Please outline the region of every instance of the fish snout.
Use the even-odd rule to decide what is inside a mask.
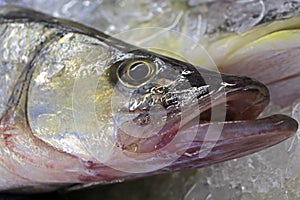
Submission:
[[[236,76],[225,75],[223,78],[224,82],[222,83],[225,87],[226,99],[226,121],[239,120],[247,120],[256,119],[258,116],[265,108],[269,104],[270,98],[269,91],[267,87],[263,84],[256,80],[245,76],[240,77]]]

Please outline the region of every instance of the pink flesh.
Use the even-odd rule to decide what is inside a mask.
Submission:
[[[295,48],[293,49],[281,50],[264,52],[254,55],[252,55],[231,65],[227,66],[223,66],[219,68],[221,72],[236,75],[243,75],[248,76],[254,78],[263,83],[270,89],[271,102],[284,106],[291,104],[296,99],[300,98],[300,92],[299,88],[300,80],[300,48]]]
[[[300,73],[297,77],[297,75],[291,78],[284,79],[274,83],[267,85],[269,89],[271,96],[271,102],[275,102],[276,104],[283,105],[283,106],[292,104],[294,101],[300,98],[300,88],[299,90],[300,82]],[[300,64],[299,67],[300,69]]]

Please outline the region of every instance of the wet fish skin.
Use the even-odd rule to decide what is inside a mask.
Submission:
[[[122,181],[144,176],[195,167],[201,167],[242,156],[268,147],[288,138],[297,130],[297,123],[291,118],[284,116],[275,116],[262,120],[254,120],[269,102],[268,90],[264,85],[250,78],[225,75],[199,68],[187,63],[150,52],[125,43],[94,30],[75,23],[57,19],[24,9],[13,7],[5,7],[0,12],[0,34],[2,45],[1,56],[1,83],[7,89],[1,91],[0,111],[1,155],[0,175],[3,175],[0,184],[0,190],[20,189],[24,188],[30,191],[41,191],[52,190],[67,184],[99,181],[103,184]],[[184,155],[177,161],[160,170],[136,174],[114,169],[112,166],[128,166],[133,168],[131,161],[122,159],[121,153],[135,153],[142,155],[166,146],[174,139],[180,129],[184,131],[179,138],[180,143],[165,152],[163,156],[173,156],[184,151],[186,146],[192,145],[187,151],[192,157]],[[213,156],[203,160],[197,154],[203,143],[206,128],[210,125],[211,108],[220,106],[226,103],[224,121],[217,122],[225,126],[220,140],[216,140],[217,144],[216,149],[211,152]],[[127,67],[132,65],[148,71],[142,79],[129,73]],[[167,120],[162,124],[157,123],[163,118],[148,118],[153,107],[155,116],[160,116],[163,109]],[[153,130],[132,127],[132,121],[146,125],[153,122]],[[93,116],[89,111],[89,103],[95,105],[97,123],[93,124]],[[161,155],[155,155],[152,159],[158,163],[161,159]],[[116,109],[113,109],[112,98],[118,103]],[[130,135],[123,129],[138,133],[137,135]],[[140,132],[151,137],[141,137]],[[247,133],[251,135],[251,141],[246,137]],[[149,163],[149,167],[155,167],[154,163]],[[158,129],[157,134],[150,134]],[[115,148],[122,149],[116,153]],[[154,109],[158,104],[160,109]],[[112,116],[118,117],[113,121]],[[241,133],[241,137],[234,133]],[[230,144],[235,145],[233,150]],[[116,122],[118,128],[114,129]],[[141,158],[133,156],[136,160]],[[266,138],[271,141],[266,143]],[[207,84],[207,78],[211,84]],[[195,138],[191,136],[195,132]]]

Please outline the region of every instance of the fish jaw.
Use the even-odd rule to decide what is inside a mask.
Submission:
[[[269,102],[269,93],[267,88],[259,82],[251,78],[234,76],[221,74],[192,66],[187,66],[186,63],[181,63],[176,60],[177,66],[181,64],[183,69],[187,69],[193,73],[186,75],[185,80],[189,85],[183,84],[181,79],[178,85],[171,86],[176,89],[168,91],[165,95],[169,97],[167,101],[164,100],[164,95],[161,99],[162,103],[165,107],[167,118],[165,122],[156,133],[149,137],[143,137],[144,133],[140,132],[133,136],[130,131],[136,132],[142,129],[124,129],[123,125],[127,125],[128,121],[118,127],[118,138],[119,144],[123,149],[139,153],[151,152],[168,144],[184,126],[191,125],[208,124],[211,122],[217,122],[244,120],[254,120],[262,112]],[[210,88],[205,92],[197,93],[198,89],[202,89],[203,87]],[[143,124],[135,123],[135,126],[143,126]],[[150,120],[151,121],[151,113],[147,113]],[[206,80],[210,81],[207,84]]]
[[[289,138],[297,131],[298,125],[294,119],[284,115],[274,115],[272,116],[255,120],[246,120],[226,122],[216,122],[204,124],[197,126],[192,126],[184,130],[184,134],[189,134],[194,131],[197,131],[197,135],[186,152],[170,166],[162,170],[169,170],[176,171],[189,168],[197,168],[237,158],[251,154],[262,150],[277,144]],[[208,138],[205,136],[208,129],[213,127],[216,131],[219,127],[223,127],[221,134],[216,137],[213,136]]]
[[[131,141],[123,150],[123,153],[128,155],[131,159],[140,161],[142,160],[150,166],[153,165],[160,166],[161,162],[169,162],[170,159],[177,158],[167,166],[148,172],[150,175],[171,172],[180,171],[186,169],[199,168],[248,155],[265,149],[275,145],[293,136],[299,127],[296,120],[284,115],[273,115],[265,118],[252,120],[241,120],[218,122],[214,122],[202,123],[197,120],[191,121],[179,129],[179,123],[166,126],[165,132],[161,132],[154,137],[141,140],[136,140],[131,137],[119,138],[122,142]],[[119,165],[125,164],[122,162],[118,162]],[[137,143],[139,148],[132,148],[132,146],[137,147]],[[151,156],[151,160],[149,163],[149,156]],[[135,153],[130,152],[134,149]]]
[[[182,128],[178,138],[176,140],[177,143],[170,148],[160,151],[156,149],[156,153],[150,152],[146,153],[144,152],[134,153],[124,150],[123,153],[127,155],[128,160],[121,160],[117,155],[110,164],[110,167],[118,169],[128,170],[130,173],[119,174],[118,177],[106,177],[106,181],[97,184],[107,184],[117,182],[121,180],[124,181],[154,175],[204,167],[214,164],[237,158],[251,154],[262,150],[277,144],[287,139],[293,135],[297,129],[298,125],[296,121],[288,116],[280,115],[274,115],[272,116],[255,120],[244,120],[206,123],[198,125],[191,123]],[[94,176],[87,176],[82,179],[86,182],[95,182],[99,181],[100,176],[94,173]],[[108,166],[96,164],[89,169],[97,172],[101,171]],[[166,162],[167,164],[173,156],[178,158],[166,166],[159,168],[154,168],[157,166],[164,166],[160,163]],[[211,136],[207,137],[207,133],[210,128],[218,131],[216,132],[211,132]],[[221,134],[217,133],[220,129],[222,126]],[[151,168],[157,170],[147,170]],[[139,169],[141,166],[144,170]]]
[[[261,119],[256,119],[259,115],[269,103],[269,93],[267,87],[254,79],[220,74],[221,81],[217,81],[217,73],[200,69],[200,73],[195,73],[186,77],[192,87],[201,87],[204,85],[202,81],[204,76],[209,77],[215,84],[211,86],[212,90],[206,94],[209,95],[198,96],[196,102],[190,102],[187,109],[183,109],[186,113],[182,112],[180,117],[174,117],[169,119],[161,130],[156,134],[150,137],[142,138],[134,137],[121,130],[118,133],[118,141],[123,153],[129,155],[132,160],[138,160],[139,164],[142,160],[149,166],[156,169],[148,173],[159,173],[163,171],[176,171],[188,168],[202,167],[213,164],[247,155],[256,152],[274,145],[292,136],[296,131],[298,126],[296,121],[289,117],[281,115],[276,115]],[[161,162],[169,162],[169,164],[158,169],[153,166]],[[179,97],[176,99],[184,99],[179,92]],[[117,164],[122,165],[122,161]],[[172,109],[171,113],[176,112]],[[127,162],[125,165],[130,166]],[[179,106],[172,106],[176,108]]]

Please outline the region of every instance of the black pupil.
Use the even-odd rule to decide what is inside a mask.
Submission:
[[[130,65],[129,73],[130,77],[134,80],[141,80],[146,77],[149,72],[149,68],[146,63],[141,62],[137,62],[139,63],[134,63],[131,67]]]

